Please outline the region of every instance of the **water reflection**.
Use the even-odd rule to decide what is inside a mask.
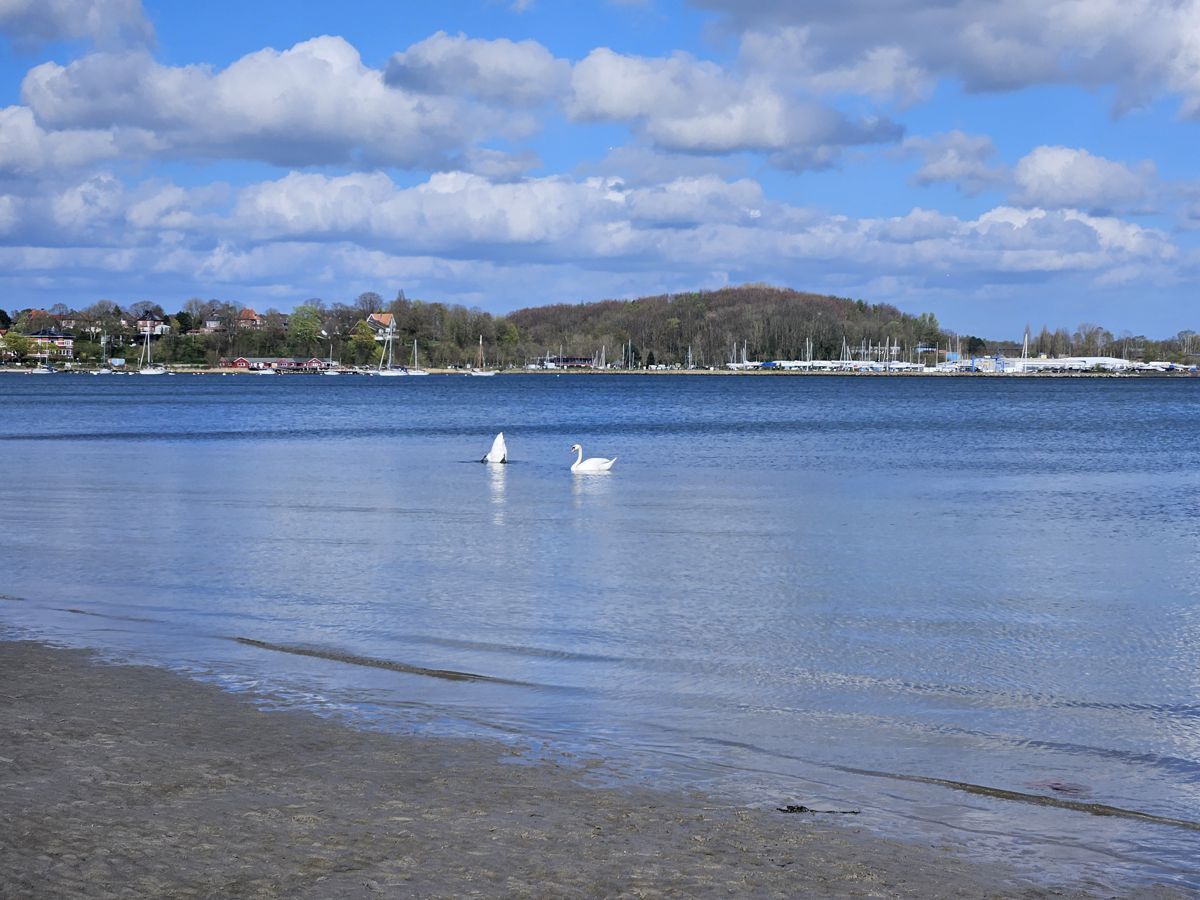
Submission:
[[[488,464],[486,467],[488,471],[488,484],[492,509],[492,523],[498,526],[505,525],[506,489],[507,465],[501,464]]]
[[[601,498],[611,496],[612,476],[608,471],[599,473],[579,474],[572,474],[572,495],[577,509],[585,502],[585,498]]]

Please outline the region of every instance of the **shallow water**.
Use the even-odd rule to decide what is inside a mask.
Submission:
[[[1122,887],[1150,878],[1200,888],[1200,442],[1198,379],[507,376],[490,379],[62,377],[0,376],[0,458],[5,486],[0,551],[0,628],[169,666],[381,728],[502,738],[560,758],[603,759],[588,777],[697,786],[755,804],[862,810],[854,825],[1009,862],[1048,880]],[[572,477],[568,447],[578,440],[589,454],[620,456],[610,476]],[[475,463],[503,428],[513,462],[499,469]]]

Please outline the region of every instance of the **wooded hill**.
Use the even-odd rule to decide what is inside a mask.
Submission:
[[[921,345],[947,342],[933,314],[909,315],[892,306],[808,293],[758,284],[714,290],[663,295],[628,301],[611,300],[575,305],[561,304],[523,309],[504,317],[517,328],[525,353],[558,355],[560,344],[566,356],[595,356],[604,348],[610,363],[622,360],[622,346],[631,341],[635,365],[685,363],[690,346],[695,366],[718,366],[740,357],[744,345],[749,359],[805,359],[810,338],[813,359],[839,359],[844,341],[857,352],[863,342],[878,345],[888,341],[909,350]]]

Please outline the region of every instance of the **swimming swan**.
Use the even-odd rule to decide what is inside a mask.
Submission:
[[[596,457],[583,460],[583,453],[581,445],[577,443],[570,448],[571,452],[577,452],[577,459],[570,467],[572,472],[585,474],[608,472],[616,461],[616,457],[609,459]]]
[[[479,461],[483,463],[507,463],[507,450],[503,432],[499,432],[496,436],[490,449],[486,455]]]

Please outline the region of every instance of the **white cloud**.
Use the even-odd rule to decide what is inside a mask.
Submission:
[[[867,93],[888,92],[907,103],[926,95],[932,78],[951,77],[960,80],[969,91],[1011,90],[1038,84],[1072,83],[1088,87],[1115,86],[1118,111],[1141,105],[1166,91],[1181,95],[1184,115],[1200,116],[1200,4],[1195,0],[1008,0],[902,0],[881,4],[867,0],[849,0],[836,4],[782,0],[689,0],[693,6],[722,13],[724,25],[742,35],[746,56],[769,68],[791,68],[813,87]],[[767,51],[781,46],[780,34],[794,46],[792,54]]]
[[[967,194],[975,194],[998,185],[1007,179],[1005,168],[990,163],[997,150],[988,136],[969,135],[957,130],[930,137],[912,137],[905,140],[901,148],[901,154],[921,158],[921,165],[913,179],[918,184],[951,183]]]
[[[639,145],[625,145],[612,148],[600,161],[580,164],[578,171],[584,175],[600,174],[619,178],[623,183],[634,186],[660,184],[681,177],[691,177],[713,175],[732,177],[742,168],[729,160],[718,157],[663,152]]]
[[[933,80],[929,72],[913,62],[904,48],[893,45],[883,45],[867,48],[857,60],[822,66],[822,53],[810,46],[811,29],[800,27],[784,27],[767,31],[751,31],[742,36],[739,59],[746,70],[768,73],[773,77],[818,94],[842,94],[866,96],[876,100],[896,100],[902,105],[909,105],[928,98],[933,88]]]
[[[1134,271],[1149,282],[1171,281],[1183,264],[1178,249],[1165,233],[1112,216],[1004,206],[970,220],[920,208],[899,217],[853,219],[770,201],[755,181],[704,175],[631,188],[614,178],[539,178],[500,183],[466,172],[445,172],[406,188],[381,173],[354,173],[338,177],[302,172],[242,188],[231,195],[218,190],[182,188],[159,180],[125,188],[111,176],[94,176],[47,195],[0,196],[0,243],[23,245],[0,251],[9,281],[61,265],[61,278],[86,277],[105,285],[122,273],[168,277],[173,289],[193,293],[215,283],[239,290],[259,286],[307,297],[325,285],[359,283],[371,272],[414,273],[456,296],[499,297],[500,288],[482,274],[503,270],[523,303],[557,299],[544,288],[520,290],[515,272],[571,288],[577,300],[602,295],[598,285],[624,286],[628,293],[706,283],[718,272],[731,281],[772,280],[817,290],[887,281],[937,290],[941,273],[952,272],[981,291],[996,290],[1016,277],[1027,283],[1069,278],[1113,285]],[[55,247],[79,249],[76,256]]]
[[[1123,164],[1093,155],[1086,150],[1055,146],[1039,146],[1017,162],[1014,172],[1014,201],[1026,206],[1091,210],[1117,210],[1144,211],[1151,198],[1156,174],[1153,162],[1144,162],[1134,170]]]
[[[714,63],[702,61],[680,52],[666,59],[628,56],[603,48],[594,50],[574,67],[569,114],[578,121],[630,121],[658,147],[670,151],[717,154],[744,151],[775,151],[780,161],[798,160],[828,162],[820,156],[848,145],[895,140],[900,128],[885,120],[851,121],[828,106],[778,91],[768,79],[732,77]]]
[[[561,97],[570,78],[570,64],[565,60],[556,59],[543,45],[531,40],[516,42],[507,39],[485,40],[468,38],[463,35],[452,36],[440,31],[393,56],[386,69],[386,80],[389,85],[425,93],[471,96],[506,106],[536,106]]]
[[[29,71],[22,86],[22,96],[41,126],[52,129],[104,129],[137,128],[153,134],[157,155],[253,159],[281,165],[357,164],[441,167],[453,155],[491,135],[522,135],[535,126],[527,117],[455,97],[418,94],[386,86],[381,71],[364,66],[357,51],[342,38],[325,36],[305,41],[283,52],[265,49],[245,56],[217,73],[204,66],[162,66],[145,53],[89,55],[66,66],[48,62]]]
[[[77,129],[47,132],[39,126],[28,108],[16,106],[0,108],[0,175],[28,176],[77,168],[97,161],[116,158],[123,151],[112,131]]]
[[[140,0],[0,0],[0,34],[8,35],[15,43],[22,45],[65,40],[89,39],[98,45],[107,47],[150,43],[154,36],[153,28],[146,17]]]

